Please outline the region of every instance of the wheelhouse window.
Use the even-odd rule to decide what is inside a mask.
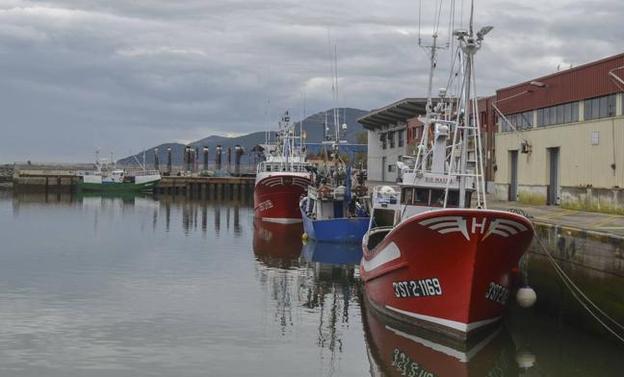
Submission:
[[[445,189],[427,189],[423,188],[403,187],[401,193],[401,204],[406,205],[411,205],[435,207],[443,207],[444,203]],[[447,201],[447,208],[455,208],[459,206],[459,194],[458,190],[449,190]],[[466,191],[466,207],[470,206],[472,191]]]
[[[406,204],[411,205],[413,201],[413,198],[414,188],[408,187],[409,188],[404,188],[402,189],[401,198],[401,204]]]
[[[430,206],[435,207],[443,207],[444,205],[445,190],[441,189],[433,189],[435,190],[431,190],[430,201]]]
[[[402,189],[401,200],[401,204],[408,205],[429,206],[429,189],[409,187],[405,187]]]

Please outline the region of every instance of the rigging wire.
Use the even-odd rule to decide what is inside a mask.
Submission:
[[[453,24],[454,14],[455,0],[450,0],[449,10],[448,31],[447,47],[451,46],[451,44],[454,26]]]
[[[478,170],[477,177],[480,194],[480,199],[479,203],[483,208],[487,208],[485,185],[485,181],[483,159],[483,154],[481,134],[481,128],[478,103],[476,79],[476,74],[474,60],[472,62],[472,85],[474,97],[472,105],[473,109],[472,115],[474,120],[476,145],[478,151],[475,155],[477,159],[476,164]]]
[[[420,47],[422,43],[421,32],[421,27],[422,9],[422,0],[420,0],[419,2],[419,6],[418,25],[418,43]]]
[[[592,307],[613,324],[623,330],[624,330],[624,326],[610,316],[601,309],[580,289],[557,262],[539,236],[535,238],[535,239],[545,253],[559,277],[560,277],[573,296],[593,318],[597,320],[601,325],[605,329],[619,340],[624,343],[624,337],[619,334],[599,317],[588,305],[588,304]],[[585,299],[586,303],[581,299]]]
[[[443,0],[439,0],[436,18],[435,17],[435,22],[434,33],[437,34],[439,30],[441,15]]]
[[[464,11],[465,1],[463,0],[461,0],[460,15],[460,25],[462,29],[464,26]]]

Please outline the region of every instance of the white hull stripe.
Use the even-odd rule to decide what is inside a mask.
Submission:
[[[420,225],[425,226],[441,234],[445,234],[453,232],[458,232],[462,234],[467,240],[470,240],[467,227],[466,219],[461,216],[443,216],[439,217],[436,217],[424,220],[419,222]]]
[[[302,219],[292,218],[268,218],[264,217],[263,216],[262,221],[267,222],[283,224],[291,224],[298,223],[302,222]]]
[[[467,363],[497,335],[501,331],[499,329],[465,352],[457,350],[447,346],[442,345],[420,337],[402,332],[387,325],[386,329],[396,334],[397,335],[434,350],[455,358],[463,363]]]
[[[390,242],[386,247],[376,254],[373,258],[369,260],[363,259],[361,264],[365,272],[369,272],[373,270],[382,265],[397,259],[401,256],[400,250],[394,242]]]
[[[414,313],[406,311],[387,305],[385,307],[388,309],[406,316],[433,323],[450,328],[463,332],[468,332],[481,327],[492,323],[499,320],[502,317],[497,317],[490,319],[470,323],[466,323],[444,319],[436,317],[419,314]]]

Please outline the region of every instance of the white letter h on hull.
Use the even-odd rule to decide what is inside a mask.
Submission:
[[[478,227],[480,230],[479,234],[483,234],[486,224],[487,218],[484,217],[482,220],[481,224],[477,222],[476,218],[473,218],[471,230],[471,233],[475,234]]]

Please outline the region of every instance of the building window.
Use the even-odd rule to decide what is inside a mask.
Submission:
[[[387,149],[387,137],[386,133],[381,133],[380,136],[380,140],[382,144],[382,149]]]
[[[599,119],[608,117],[612,117],[616,115],[616,94],[610,95],[588,99],[584,101],[584,116],[585,120]]]
[[[387,136],[389,143],[389,147],[391,148],[395,148],[395,142],[394,131],[389,131],[391,132],[388,132]]]
[[[503,132],[512,131],[514,128],[518,130],[529,129],[533,127],[533,111],[526,111],[528,112],[519,113],[508,115],[506,115],[508,122],[503,121],[503,125],[502,128]]]
[[[398,143],[398,147],[403,147],[404,145],[404,130],[399,130],[397,133]]]
[[[392,172],[391,173],[396,171],[396,166],[393,164],[388,164],[388,172]]]
[[[540,127],[567,123],[578,122],[579,110],[579,102],[573,102],[540,109],[537,110],[537,126]]]

